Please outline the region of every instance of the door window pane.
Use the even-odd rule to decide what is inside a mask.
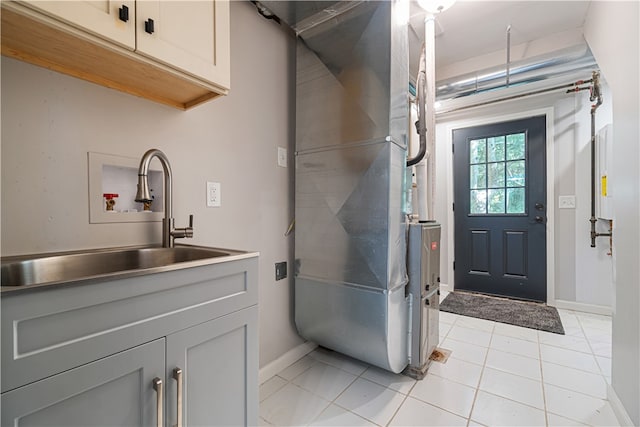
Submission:
[[[469,140],[469,180],[470,214],[487,214],[491,215],[508,214],[525,214],[526,155],[526,132],[512,134]]]
[[[487,139],[488,162],[505,161],[505,137],[503,136],[496,137],[488,138]]]
[[[470,189],[481,189],[486,188],[486,164],[480,164],[476,165],[470,165]]]
[[[488,190],[488,213],[497,214],[505,214],[505,189],[503,188],[501,189],[492,189]]]
[[[525,213],[525,188],[507,188],[507,213]]]
[[[470,164],[485,163],[486,161],[486,139],[480,139],[478,140],[474,140],[470,141],[470,146],[469,144],[470,150]]]
[[[497,163],[492,163],[488,164],[488,182],[487,188],[498,188],[505,187],[505,162],[499,162]]]
[[[470,190],[470,213],[475,214],[487,214],[486,203],[486,190]]]
[[[506,160],[516,160],[525,158],[525,133],[517,133],[519,134],[506,135]]]
[[[511,161],[507,162],[506,173],[506,181],[507,187],[517,187],[525,185],[525,162],[523,159],[518,161]]]

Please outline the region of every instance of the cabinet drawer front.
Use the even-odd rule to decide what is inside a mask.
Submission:
[[[64,287],[2,297],[2,392],[62,371],[215,318],[257,304],[257,257],[212,265],[93,284]]]
[[[165,339],[160,339],[137,347],[2,394],[2,426],[25,426],[151,426],[156,424],[156,396],[151,384],[155,377],[163,378],[165,362]]]

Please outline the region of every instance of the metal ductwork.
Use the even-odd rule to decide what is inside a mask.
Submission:
[[[436,100],[441,101],[458,98],[481,93],[562,77],[566,77],[568,81],[578,77],[578,73],[588,75],[598,66],[588,46],[583,44],[514,62],[436,82]]]
[[[394,372],[401,372],[408,363],[408,304],[405,291],[408,280],[406,265],[406,227],[402,204],[409,119],[408,33],[397,14],[409,3],[384,1],[322,2],[311,1],[291,2],[267,2],[260,3],[294,30],[297,36],[296,80],[295,299],[295,323],[301,336],[318,344]]]
[[[430,346],[422,343],[438,341],[432,335],[437,329],[437,317],[424,307],[437,307],[437,270],[430,269],[432,287],[425,289],[423,275],[422,260],[407,271],[407,250],[431,251],[432,266],[440,266],[435,254],[439,247],[439,227],[435,224],[407,224],[403,201],[407,184],[406,169],[409,120],[409,46],[407,21],[409,2],[385,1],[256,1],[259,13],[289,26],[297,36],[296,66],[295,271],[295,324],[301,336],[318,344],[396,373],[418,364],[420,372]],[[515,86],[593,67],[595,63],[587,48],[557,52],[552,55],[509,64],[508,85]],[[453,98],[497,89],[507,85],[507,66],[436,83],[437,98]],[[423,243],[407,245],[408,235],[425,239]],[[424,351],[416,351],[414,340],[419,344]]]
[[[441,80],[436,82],[436,101],[442,101],[537,82],[565,77],[567,82],[584,77],[597,68],[597,64],[586,42],[582,44],[513,62],[508,59],[505,64]],[[339,20],[344,12],[360,5],[363,1],[276,1],[255,2],[260,7],[264,7],[292,29],[298,35],[305,30],[329,20]]]

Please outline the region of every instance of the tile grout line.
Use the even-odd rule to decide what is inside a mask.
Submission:
[[[371,422],[377,425],[376,423],[372,421],[367,418],[362,416],[355,413],[349,409],[342,406],[337,403],[336,404],[336,400],[358,379],[360,378],[360,376],[356,376],[351,383],[350,383],[331,401],[330,401],[328,406],[316,417],[307,425],[313,424],[322,414],[322,413],[332,405],[334,405],[354,415]],[[308,391],[313,395],[317,396],[314,392]]]
[[[599,363],[595,354],[593,351],[593,348],[589,339],[587,335],[583,324],[579,316],[578,316],[574,314],[577,320],[583,334],[591,351],[597,366],[600,373],[604,378],[606,383],[607,383],[603,370]]]
[[[397,415],[400,410],[408,398],[409,396],[409,394],[405,394],[403,399],[399,406],[398,406],[389,420],[385,425],[385,427],[388,427]]]
[[[336,401],[340,396],[344,394],[346,390],[354,384],[372,365],[367,365],[363,371],[358,375],[356,375],[353,373],[332,365],[328,363],[315,359],[317,363],[322,363],[328,366],[330,366],[341,371],[356,376],[334,399],[330,401],[328,406],[322,410],[318,416],[313,419],[308,425],[310,425],[318,419],[322,413],[332,405],[335,405],[344,410],[358,417],[366,420],[371,422],[376,425],[379,425],[367,418],[355,413],[349,409],[339,405]],[[306,390],[315,396],[322,397],[311,391]]]
[[[549,426],[549,414],[561,417],[583,424],[585,423],[575,419],[565,414],[563,415],[550,411],[549,410],[546,405],[546,390],[544,378],[542,362],[543,362],[541,354],[540,353],[541,372],[543,392],[543,397],[545,405],[545,417],[547,421],[547,425]],[[585,394],[581,392],[557,385],[551,384],[547,384],[567,391],[607,402],[609,400]],[[591,350],[591,344],[587,337],[582,323],[579,317],[575,313],[574,311],[568,310],[575,317],[579,325],[583,335],[588,344]],[[551,362],[545,361],[545,363],[549,363],[558,366],[596,375],[598,374],[580,369],[570,367]],[[596,364],[601,372],[601,369],[596,359]],[[591,355],[595,358],[595,354],[592,351]],[[600,371],[601,376],[606,380]],[[565,348],[564,348],[566,350],[570,350]]]
[[[548,413],[546,394],[544,379],[544,375],[542,353],[542,344],[540,341],[540,335],[539,330],[537,334],[538,340],[538,344],[537,346],[538,350],[538,354],[540,377],[540,386],[542,390],[542,394],[544,413],[545,424],[547,427],[550,425]]]
[[[495,329],[495,322],[494,324],[491,333],[486,353],[484,358],[480,375],[478,382],[475,389],[474,396],[472,403],[467,420],[467,427],[471,424],[472,416],[480,389],[480,385],[482,381],[486,367],[486,363],[488,358],[489,352],[490,347],[493,340],[494,333]]]

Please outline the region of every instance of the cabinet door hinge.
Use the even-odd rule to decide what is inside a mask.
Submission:
[[[455,261],[453,261],[453,270],[455,270]]]

